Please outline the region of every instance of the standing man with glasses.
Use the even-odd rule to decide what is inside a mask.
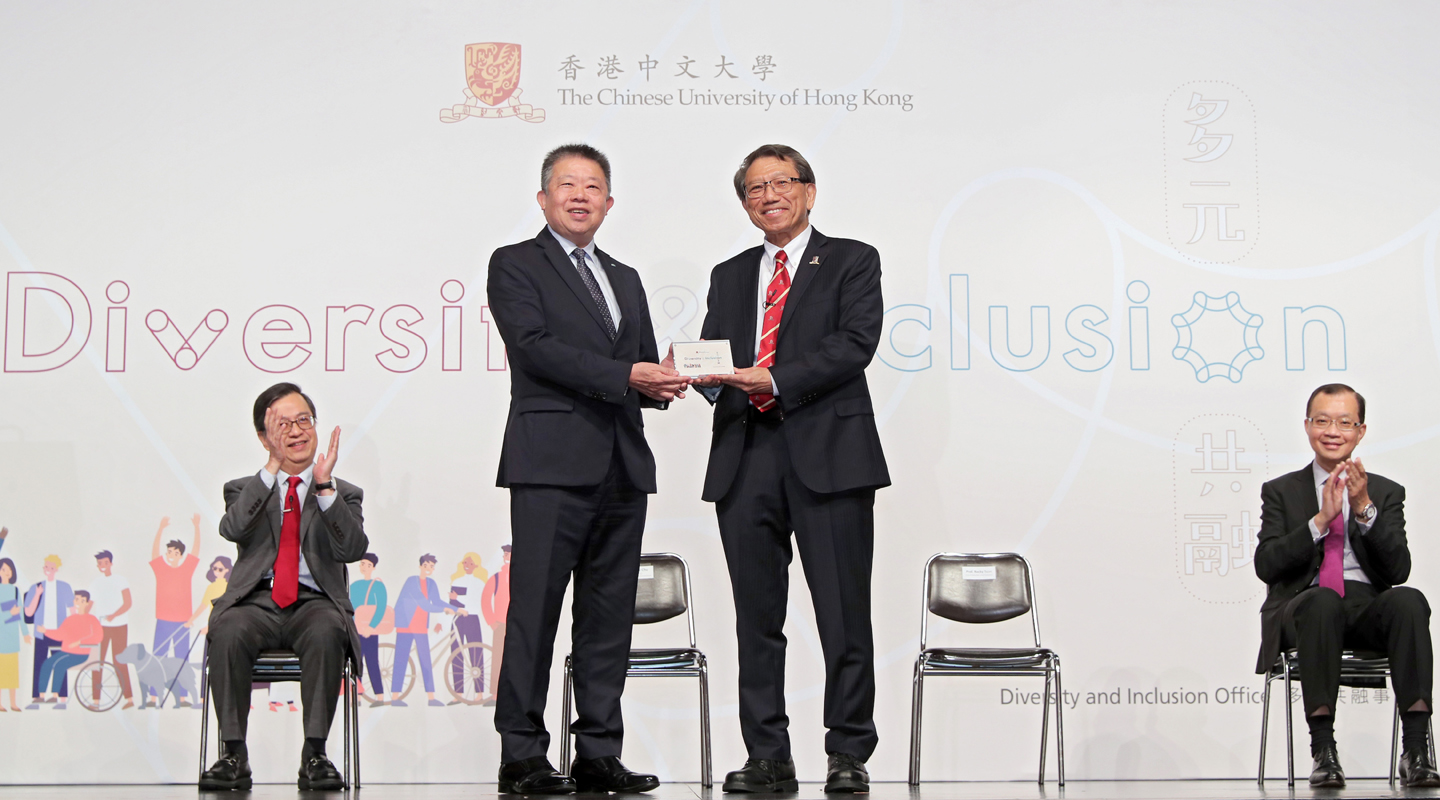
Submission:
[[[813,601],[826,668],[825,711],[828,792],[867,792],[870,780],[865,765],[878,741],[873,715],[875,688],[870,600],[875,490],[890,484],[865,373],[879,342],[883,312],[880,259],[875,248],[858,241],[827,237],[809,225],[817,191],[814,173],[803,155],[786,145],[770,144],[749,153],[734,176],[734,188],[752,223],[764,233],[764,242],[713,268],[702,339],[729,339],[736,373],[693,381],[714,405],[713,435],[702,499],[714,502],[736,603],[741,727],[749,758],[742,769],[728,774],[722,788],[728,792],[796,791],[798,787],[789,741],[784,691],[786,639],[783,635],[793,531]]]
[[[641,407],[664,408],[687,387],[668,357],[660,364],[645,292],[637,272],[595,247],[594,236],[613,204],[609,159],[593,147],[576,143],[551,150],[542,163],[538,202],[548,223],[534,239],[497,249],[488,266],[489,305],[511,361],[511,400],[496,485],[510,489],[512,537],[511,579],[495,720],[501,739],[500,792],[556,795],[579,791],[643,792],[659,786],[656,776],[631,772],[620,761],[624,728],[620,701],[626,677],[647,498],[656,491],[655,462],[644,436]],[[543,721],[556,631],[566,586],[574,573],[572,644],[577,721],[572,725],[577,756],[570,776],[559,774],[546,758],[550,738]]]
[[[344,787],[343,779],[324,751],[340,694],[345,658],[359,676],[361,647],[349,597],[346,564],[362,559],[368,547],[362,516],[363,490],[332,475],[338,454],[340,428],[332,429],[327,451],[318,458],[315,403],[293,383],[279,383],[262,392],[253,405],[252,416],[257,437],[267,453],[267,461],[256,474],[227,482],[224,488],[226,510],[218,531],[237,546],[238,553],[226,592],[213,604],[209,626],[209,679],[223,746],[221,757],[199,780],[200,789],[250,789],[252,780],[245,743],[254,663],[261,650],[282,649],[294,651],[299,659],[305,736],[297,785],[301,790],[336,790]]]
[[[1268,673],[1283,649],[1295,648],[1299,659],[1304,711],[1310,730],[1313,771],[1309,780],[1311,787],[1343,788],[1346,779],[1338,758],[1334,730],[1342,649],[1382,651],[1389,659],[1393,690],[1401,712],[1403,752],[1399,773],[1404,786],[1440,787],[1440,777],[1429,755],[1428,729],[1431,715],[1433,659],[1428,604],[1422,592],[1403,585],[1412,571],[1404,520],[1405,490],[1400,484],[1368,471],[1353,453],[1365,434],[1365,399],[1348,385],[1330,384],[1317,388],[1309,398],[1304,426],[1315,458],[1310,466],[1268,482],[1262,488],[1262,525],[1254,561],[1257,574],[1269,587],[1261,612],[1262,643],[1256,672]]]

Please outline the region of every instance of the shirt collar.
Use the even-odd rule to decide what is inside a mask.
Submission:
[[[573,252],[578,246],[574,243],[558,233],[551,227],[547,225],[547,229],[558,242],[567,255],[573,257]],[[594,263],[598,263],[598,258],[596,252],[596,248],[593,238],[590,243],[581,249],[585,252],[590,262]]]
[[[802,258],[808,244],[813,228],[808,225],[806,229],[783,247],[777,246],[767,240],[764,243],[764,249],[767,256],[773,261],[777,252],[783,249],[787,255],[787,264],[793,268],[797,263],[797,259]]]
[[[300,490],[308,489],[313,477],[313,464],[304,470],[297,476],[301,478]],[[288,478],[293,476],[291,476],[282,469],[277,471],[277,486],[288,488]]]

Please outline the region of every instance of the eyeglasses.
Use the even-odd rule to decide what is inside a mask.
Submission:
[[[1311,426],[1318,429],[1326,429],[1334,425],[1340,432],[1352,432],[1361,424],[1347,418],[1343,418],[1336,420],[1326,417],[1306,418]]]
[[[282,432],[288,430],[292,425],[301,430],[309,430],[313,428],[316,420],[311,415],[303,414],[291,420],[281,420],[279,424],[279,428]]]
[[[762,197],[765,192],[765,187],[770,186],[778,195],[786,195],[799,185],[805,183],[798,178],[783,177],[750,185],[746,190],[747,196],[752,199]]]

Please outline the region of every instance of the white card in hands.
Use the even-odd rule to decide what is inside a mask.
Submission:
[[[673,342],[673,351],[675,368],[681,376],[694,378],[706,375],[722,375],[733,374],[734,370],[729,339],[691,342]]]

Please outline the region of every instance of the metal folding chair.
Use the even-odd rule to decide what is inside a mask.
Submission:
[[[1001,676],[1043,676],[1045,680],[1038,783],[1044,784],[1050,700],[1054,696],[1058,785],[1064,786],[1063,703],[1060,657],[1041,643],[1032,573],[1028,561],[1015,553],[985,554],[940,553],[930,557],[925,569],[920,650],[914,668],[910,749],[909,785],[920,784],[921,742],[923,711],[923,679],[928,676],[980,675]],[[1033,646],[1017,648],[927,648],[928,622],[931,613],[961,623],[988,624],[1012,619],[1029,613],[1033,631]]]
[[[1285,698],[1287,786],[1293,788],[1295,784],[1294,769],[1294,748],[1292,681],[1299,680],[1301,665],[1295,649],[1283,650],[1266,676],[1262,705],[1262,723],[1257,783],[1264,786],[1269,713],[1272,682],[1283,677],[1285,685]],[[1362,688],[1383,688],[1391,674],[1388,659],[1379,653],[1345,650],[1341,656],[1340,685]],[[1398,776],[1398,749],[1400,738],[1400,710],[1397,696],[1393,717],[1389,775],[1389,783],[1394,787]],[[1433,724],[1430,733],[1430,760],[1435,761]]]
[[[344,747],[343,774],[346,786],[351,789],[360,789],[358,701],[357,680],[352,671],[350,659],[346,657],[342,679]],[[252,676],[253,683],[301,682],[301,669],[299,657],[290,650],[264,650],[257,657]],[[202,659],[201,671],[202,723],[200,738],[199,771],[202,775],[209,765],[208,730],[210,718],[210,702],[208,680],[208,641]]]
[[[701,783],[704,788],[712,787],[712,770],[707,660],[703,652],[697,649],[688,563],[680,556],[672,553],[642,554],[633,624],[651,624],[686,614],[689,639],[688,647],[660,649],[631,649],[626,677],[658,677],[693,676],[698,677],[701,751]],[[568,774],[571,764],[571,736],[573,677],[572,656],[567,654],[564,666],[560,771]]]

